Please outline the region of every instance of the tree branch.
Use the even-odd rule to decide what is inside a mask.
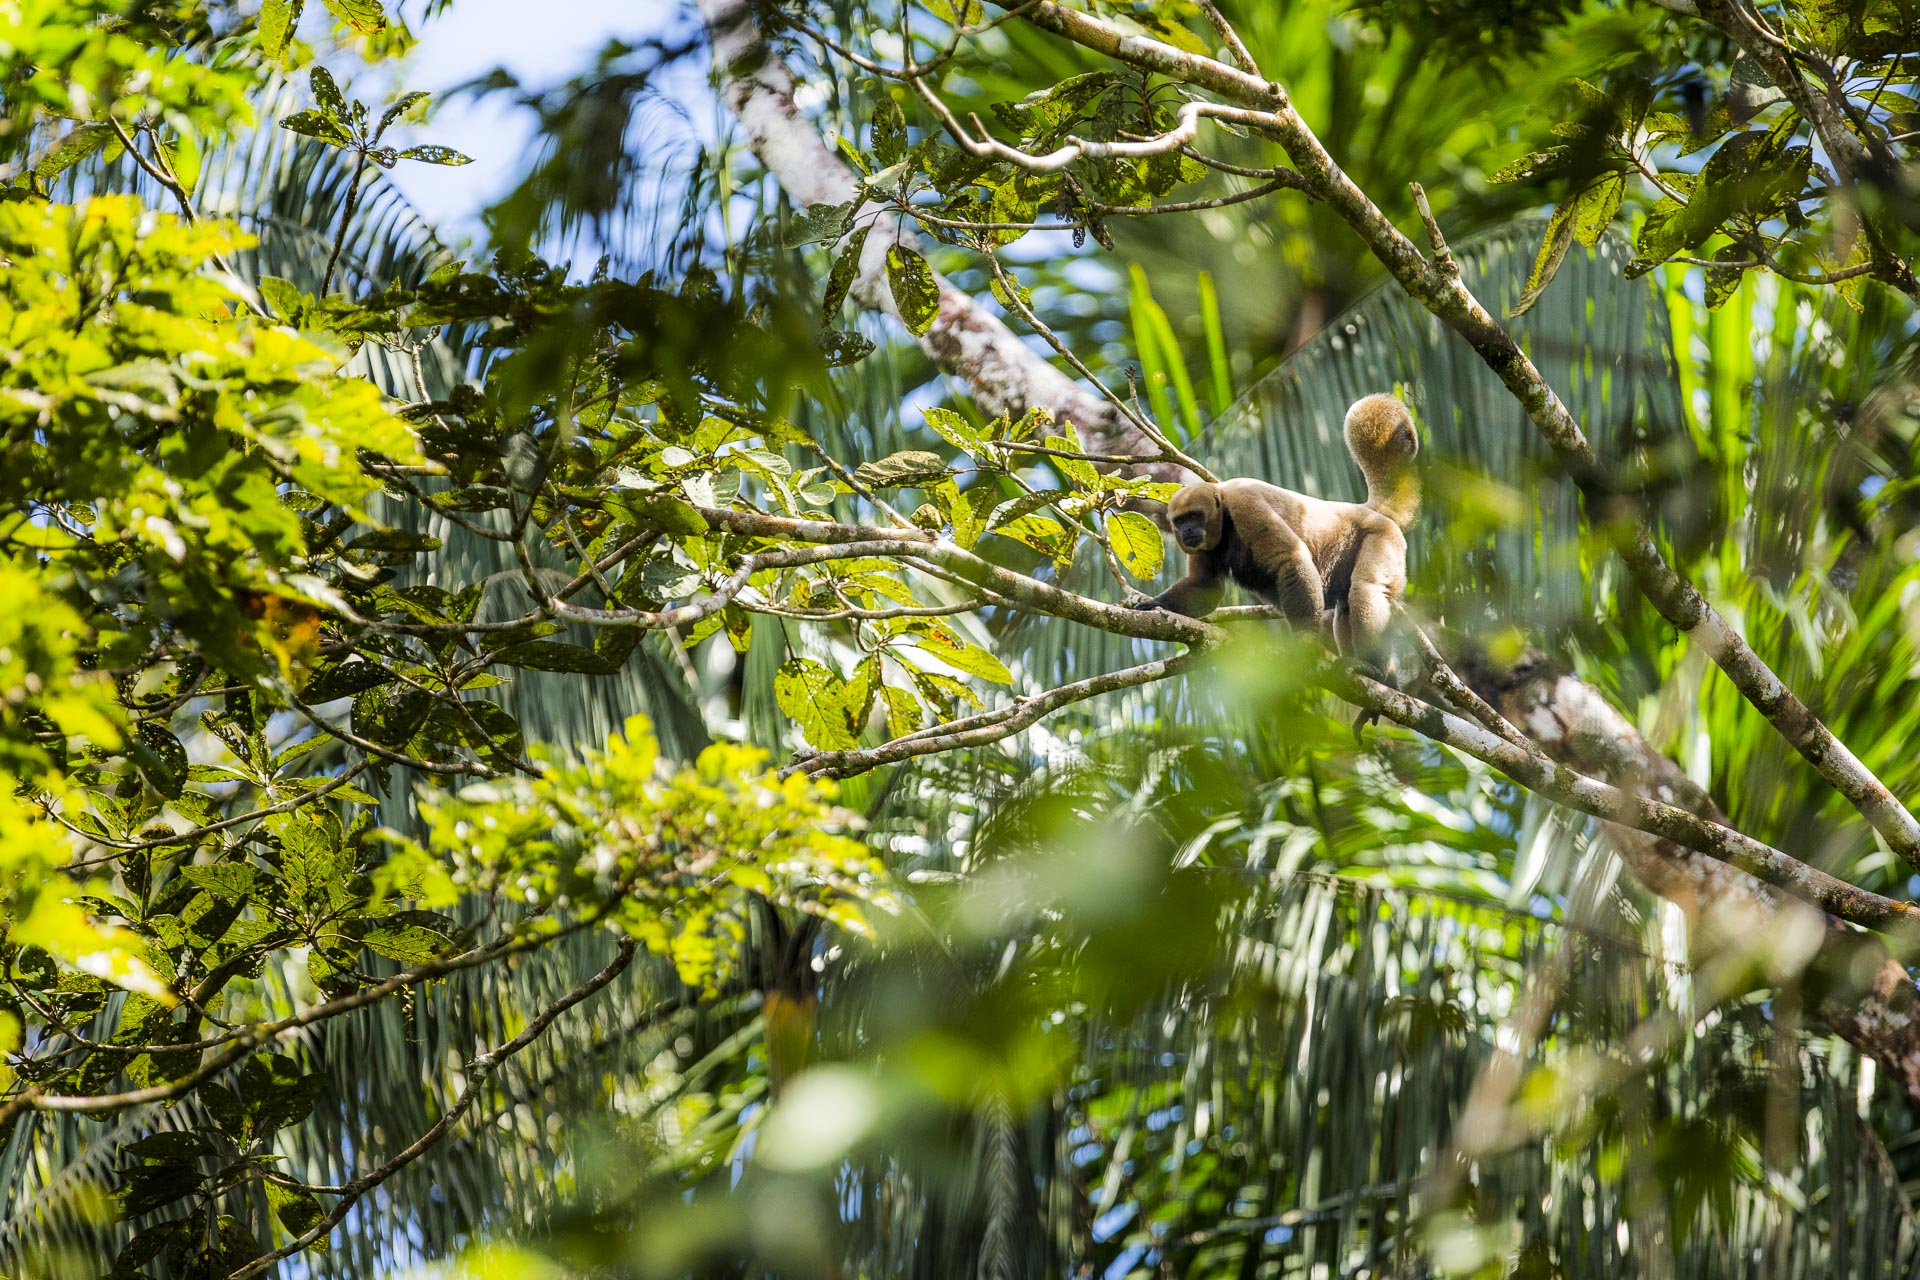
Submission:
[[[859,200],[861,192],[849,167],[830,150],[795,102],[793,75],[768,47],[747,0],[697,0],[713,40],[714,60],[729,105],[740,121],[749,146],[790,198],[803,207]],[[940,369],[964,380],[989,413],[1017,417],[1029,407],[1047,407],[1058,418],[1072,421],[1102,452],[1135,454],[1160,452],[1109,407],[1028,348],[1004,323],[942,277],[936,277],[940,296],[939,311],[920,344]],[[886,252],[895,244],[917,247],[917,238],[894,217],[880,217],[867,238],[852,296],[867,309],[898,315],[885,277]],[[1175,463],[1157,463],[1147,469],[1158,479],[1183,484],[1193,478]],[[882,212],[885,206],[868,200],[856,217]]]
[[[1689,920],[1695,954],[1749,953],[1755,940],[1802,927],[1808,918],[1827,933],[1817,962],[1841,980],[1824,986],[1811,1009],[1830,1030],[1878,1061],[1911,1097],[1920,1098],[1920,1000],[1904,966],[1871,939],[1861,936],[1734,868],[1664,839],[1616,826],[1601,829],[1635,877],[1650,891],[1677,905]],[[1507,718],[1527,726],[1537,747],[1562,763],[1634,793],[1653,796],[1715,821],[1725,821],[1713,800],[1672,761],[1652,748],[1600,690],[1532,653],[1508,668],[1469,663],[1467,677]]]
[[[639,945],[630,939],[623,939],[612,962],[537,1014],[518,1035],[468,1061],[464,1069],[466,1083],[459,1096],[438,1121],[411,1144],[377,1168],[339,1188],[341,1198],[322,1219],[278,1249],[262,1255],[229,1273],[229,1280],[246,1280],[329,1236],[358,1200],[439,1143],[474,1105],[484,1082],[506,1061],[536,1041],[560,1015],[602,989],[629,966]]]

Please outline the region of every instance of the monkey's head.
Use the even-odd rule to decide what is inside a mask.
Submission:
[[[1202,552],[1211,550],[1219,544],[1222,534],[1222,505],[1217,487],[1209,483],[1197,483],[1180,489],[1169,502],[1167,512],[1168,521],[1181,548],[1189,552]]]

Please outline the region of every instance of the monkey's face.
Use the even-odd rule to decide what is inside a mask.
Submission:
[[[1196,484],[1182,489],[1175,494],[1168,507],[1168,518],[1177,542],[1184,551],[1203,552],[1218,546],[1221,532],[1220,505],[1214,486],[1207,484]]]

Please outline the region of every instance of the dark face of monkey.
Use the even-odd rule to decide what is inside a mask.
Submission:
[[[1182,549],[1189,552],[1203,552],[1217,546],[1221,535],[1220,504],[1212,485],[1196,484],[1182,489],[1173,496],[1168,508],[1168,517],[1177,541]]]

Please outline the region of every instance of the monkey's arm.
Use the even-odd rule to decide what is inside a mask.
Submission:
[[[1137,609],[1161,609],[1194,618],[1204,617],[1219,606],[1224,590],[1224,580],[1210,555],[1189,553],[1187,575],[1159,596],[1137,601],[1131,606]]]

